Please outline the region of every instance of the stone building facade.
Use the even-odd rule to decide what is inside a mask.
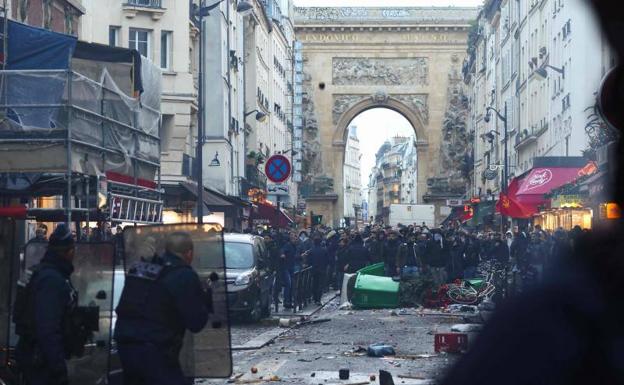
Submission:
[[[48,29],[56,32],[79,36],[80,28],[80,19],[84,15],[86,10],[83,5],[84,1],[76,0],[9,0],[7,3],[8,13],[11,19],[33,26]]]
[[[344,181],[345,190],[344,193],[344,219],[348,218],[350,225],[355,226],[360,216],[362,208],[361,206],[362,202],[361,160],[360,143],[357,131],[357,126],[350,126],[347,141],[345,148]]]

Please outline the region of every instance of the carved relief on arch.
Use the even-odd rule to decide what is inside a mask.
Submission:
[[[365,99],[370,97],[370,95],[364,94],[341,94],[339,95],[333,95],[333,101],[332,116],[334,125],[338,123],[342,114],[348,110],[354,105]]]
[[[333,85],[358,85],[385,86],[428,85],[429,81],[429,59],[426,57],[398,58],[335,57],[332,62],[333,70]]]
[[[402,94],[400,95],[394,95],[393,97],[398,100],[417,111],[421,118],[424,124],[429,124],[429,115],[428,94]]]

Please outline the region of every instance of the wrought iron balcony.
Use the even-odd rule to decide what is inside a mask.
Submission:
[[[139,7],[154,8],[162,8],[162,0],[126,0],[125,4],[123,5]]]
[[[517,149],[521,148],[529,144],[536,142],[538,135],[534,126],[533,128],[523,130],[519,132],[516,136],[515,143],[514,147]]]
[[[249,184],[251,188],[257,188],[262,190],[266,190],[267,186],[267,178],[265,174],[258,170],[257,166],[250,165],[246,165],[246,179]]]
[[[162,0],[124,0],[122,7],[124,14],[127,18],[133,18],[139,13],[146,13],[151,14],[152,20],[159,20],[163,15],[165,10],[162,6]]]

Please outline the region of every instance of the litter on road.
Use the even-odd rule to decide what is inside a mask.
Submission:
[[[396,353],[393,346],[387,344],[379,343],[374,344],[370,344],[368,348],[367,353],[369,357],[378,357],[391,356],[396,355]]]
[[[295,327],[307,326],[308,325],[323,323],[331,321],[331,319],[327,318],[323,318],[319,319],[316,319],[304,321],[300,321],[296,323]]]
[[[478,332],[482,330],[484,325],[482,324],[475,324],[472,323],[468,324],[457,324],[452,326],[451,329],[452,332],[466,333],[471,332]]]
[[[380,370],[379,375],[379,381],[380,385],[394,385],[394,383],[392,375],[388,372],[383,370]]]

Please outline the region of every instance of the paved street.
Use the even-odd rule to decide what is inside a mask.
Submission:
[[[392,312],[388,310],[338,310],[338,299],[334,299],[311,318],[331,321],[303,326],[287,330],[271,344],[260,349],[234,352],[234,375],[231,383],[261,383],[267,381],[275,383],[302,384],[349,384],[367,382],[378,383],[379,369],[392,373],[396,384],[421,384],[432,383],[455,358],[447,355],[434,355],[434,331],[440,332],[449,331],[452,324],[460,322],[460,317],[424,315],[413,309]],[[235,324],[232,328],[232,337],[234,344],[242,344],[261,333],[268,331],[272,327],[253,325]],[[385,358],[372,358],[357,350],[378,342],[394,345],[397,356]],[[350,369],[350,380],[340,381],[337,372],[342,368]],[[212,384],[225,384],[227,380],[214,380],[206,382]],[[370,381],[370,375],[377,375],[377,381]],[[252,373],[252,368],[257,368],[257,373]]]

